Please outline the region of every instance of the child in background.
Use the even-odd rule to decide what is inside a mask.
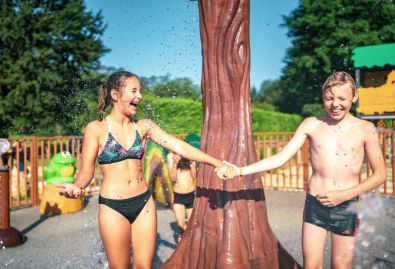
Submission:
[[[177,154],[173,153],[169,153],[167,157],[169,168],[170,175],[174,184],[173,188],[174,196],[174,201],[172,206],[176,219],[179,230],[180,236],[181,237],[187,227],[187,221],[189,221],[193,207],[194,200],[195,196],[195,184],[194,182],[196,178],[196,166],[195,162],[193,162]],[[185,220],[185,210],[186,212],[187,220]]]

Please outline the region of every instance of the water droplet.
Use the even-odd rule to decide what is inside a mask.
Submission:
[[[362,246],[366,248],[366,247],[370,246],[370,242],[366,241],[368,240],[363,240],[361,243]]]

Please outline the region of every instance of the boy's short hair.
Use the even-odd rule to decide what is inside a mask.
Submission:
[[[322,94],[329,90],[333,87],[346,84],[347,83],[349,83],[354,97],[356,94],[356,85],[354,80],[351,75],[346,72],[342,71],[337,71],[339,72],[335,72],[328,77],[322,87]]]

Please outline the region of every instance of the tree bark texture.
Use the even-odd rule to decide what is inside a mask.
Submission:
[[[186,231],[172,256],[163,264],[162,269],[189,268],[230,268],[234,269],[243,268],[294,268],[280,266],[279,251],[283,253],[268,223],[264,192],[259,174],[251,175],[224,181],[216,177],[213,166],[201,165],[198,175],[194,209]],[[251,113],[250,86],[249,0],[199,0],[200,23],[203,61],[202,88],[204,112],[204,124],[201,142],[202,150],[215,157],[240,165],[245,165],[258,161],[253,139]]]

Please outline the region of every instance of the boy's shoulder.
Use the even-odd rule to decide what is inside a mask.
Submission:
[[[307,117],[309,118],[305,118],[300,125],[299,124],[298,130],[308,135],[312,133],[322,124],[322,120],[319,119],[319,117]]]
[[[375,133],[377,133],[377,129],[375,125],[373,123],[366,120],[360,119],[355,117],[351,123],[349,123],[354,125],[353,127],[360,130],[364,132]]]
[[[305,118],[300,125],[300,127],[306,130],[312,130],[316,128],[322,123],[322,119],[319,118],[321,117],[307,117],[309,118]]]

